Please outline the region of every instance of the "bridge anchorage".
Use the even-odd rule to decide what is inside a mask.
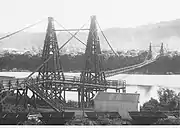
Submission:
[[[48,18],[48,25],[45,38],[42,56],[42,64],[33,72],[25,79],[14,79],[2,82],[1,97],[0,102],[3,103],[8,96],[12,95],[16,96],[16,106],[22,99],[24,102],[24,107],[26,108],[28,103],[32,104],[37,109],[37,100],[40,101],[40,99],[46,102],[53,109],[58,112],[62,112],[68,109],[66,103],[66,91],[74,91],[78,93],[78,107],[82,109],[87,108],[93,108],[93,99],[98,91],[105,91],[108,89],[115,89],[119,94],[121,89],[124,94],[126,91],[126,85],[125,81],[119,80],[105,80],[109,73],[104,71],[103,66],[103,60],[100,47],[100,43],[97,30],[97,23],[96,16],[92,16],[91,19],[90,29],[80,29],[73,35],[68,31],[73,31],[77,29],[64,30],[69,32],[72,36],[61,48],[58,47],[58,43],[56,35],[56,31],[62,31],[60,30],[55,30],[54,25],[55,20],[51,17]],[[63,68],[61,61],[59,50],[69,42],[72,38],[76,38],[78,40],[82,43],[84,43],[78,39],[75,35],[81,30],[89,30],[85,53],[85,61],[84,59],[85,64],[84,68],[79,77],[74,77],[68,76],[68,77],[64,75]],[[33,93],[30,98],[28,94],[28,90]],[[32,77],[37,71],[38,73],[37,77]]]

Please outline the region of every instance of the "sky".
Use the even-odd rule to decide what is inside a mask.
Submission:
[[[123,28],[130,27],[134,27],[151,23],[156,23],[156,22],[172,20],[180,18],[180,9],[179,5],[180,1],[178,0],[0,0],[1,4],[0,5],[0,14],[1,18],[0,23],[0,32],[12,32],[20,29],[50,16],[57,20],[62,25],[67,28],[79,28],[85,23],[87,23],[91,15],[96,15],[98,21],[102,29],[105,29],[115,27],[119,27]],[[44,22],[36,26],[28,31],[45,31],[47,24],[46,20]],[[59,26],[56,27],[59,28]]]

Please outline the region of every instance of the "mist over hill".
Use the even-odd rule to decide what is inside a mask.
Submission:
[[[134,28],[111,28],[104,30],[104,33],[114,49],[117,50],[141,49],[145,50],[148,49],[149,44],[151,40],[154,46],[161,43],[162,40],[165,44],[165,47],[168,47],[169,49],[176,50],[180,51],[180,19],[176,19],[178,20],[160,22],[155,24],[151,24],[139,26]],[[36,49],[41,48],[43,47],[43,43],[45,38],[45,32],[43,33],[22,32],[6,39],[0,41],[0,49],[4,48],[5,49],[25,50],[26,49],[30,50],[33,48],[32,47]],[[63,47],[65,51],[84,51],[85,47],[85,46],[75,39],[72,39],[67,46]],[[60,32],[62,33],[57,33],[58,41],[60,46],[68,40],[71,36],[71,35],[66,32]],[[78,33],[76,37],[77,37],[81,40],[86,43],[87,38],[88,34],[87,32],[81,32],[79,33]],[[100,32],[99,33],[101,44],[101,48],[104,49],[110,49],[108,45]],[[0,36],[6,35],[7,34],[1,33]]]

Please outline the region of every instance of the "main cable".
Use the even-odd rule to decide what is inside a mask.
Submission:
[[[50,57],[49,55],[49,58],[44,61],[39,67],[34,70],[36,71],[34,71],[24,79],[24,81],[20,83],[20,85],[24,83],[25,82],[27,82],[30,77],[41,68],[42,68],[44,64],[48,62],[53,56],[52,54]],[[65,41],[67,42],[63,44],[58,50],[60,50],[73,38],[80,30],[82,28],[86,25],[84,24],[71,38],[67,41]]]
[[[0,40],[2,40],[9,37],[14,35],[22,31],[32,27],[44,21],[46,19],[44,19],[40,21],[30,25],[24,28],[14,32],[5,36],[1,37],[0,36]]]
[[[103,36],[111,49],[116,56],[119,57],[110,44],[106,37],[99,24],[96,19],[96,22]]]
[[[32,72],[29,76],[25,78],[25,82],[26,81],[36,72],[41,68],[42,68],[42,66],[50,60],[53,56],[52,54],[50,57],[49,55],[49,58],[42,63],[37,69],[36,67],[36,70]],[[80,31],[79,29],[68,41],[61,46],[58,50],[61,50],[73,37],[74,36]],[[85,26],[85,24],[80,28],[81,29]]]

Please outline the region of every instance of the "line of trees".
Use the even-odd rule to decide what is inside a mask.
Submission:
[[[35,55],[27,54],[14,54],[6,52],[0,59],[0,70],[7,70],[7,71],[11,70],[15,68],[18,70],[27,70],[32,71],[36,69],[42,62],[41,59],[40,54]],[[130,73],[140,73],[147,74],[145,73],[152,74],[165,74],[168,72],[170,72],[174,74],[178,74],[180,71],[180,55],[176,55],[172,57],[168,56],[161,57],[159,60],[152,64],[145,66],[144,68],[138,69]],[[131,65],[137,64],[142,62],[144,61],[147,54],[147,52],[146,51],[138,53],[137,55],[131,55],[127,56],[122,54],[122,52],[118,52],[119,56],[118,57],[111,54],[108,54],[106,50],[104,53],[103,51],[104,63],[103,61],[104,70],[108,70],[125,67]],[[63,70],[66,72],[71,71],[78,71],[83,70],[85,64],[84,63],[84,54],[78,54],[74,56],[70,54],[62,54],[60,57],[63,66]]]
[[[19,54],[14,54],[6,52],[0,59],[0,67],[1,71],[3,69],[8,70],[8,71],[13,69],[14,68],[18,69],[19,70],[27,70],[32,71],[34,70],[42,63],[40,54],[35,55],[29,54],[31,53]],[[104,70],[108,70],[112,69],[119,68],[143,62],[143,61],[145,57],[146,53],[143,53],[137,56],[131,57],[133,56],[126,56],[120,55],[121,53],[119,52],[119,57],[109,54],[105,52],[103,54],[104,60],[103,62]],[[60,58],[63,66],[63,70],[66,72],[71,71],[78,71],[83,70],[84,67],[85,57],[83,53],[82,53],[74,56],[70,54],[64,54],[60,55]]]

